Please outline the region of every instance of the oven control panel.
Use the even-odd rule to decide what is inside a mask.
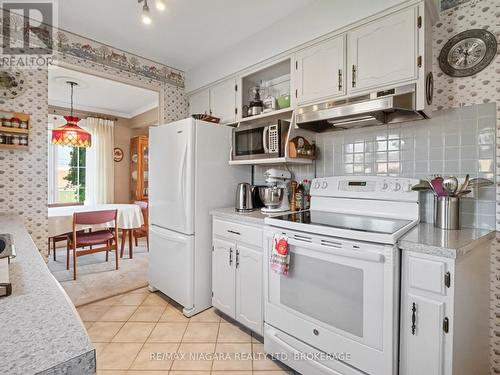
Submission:
[[[412,191],[412,187],[420,182],[416,179],[399,177],[379,176],[336,176],[332,177],[318,178],[313,180],[311,187],[311,196],[339,197],[345,197],[375,199],[398,200],[413,200],[418,199],[418,192]]]

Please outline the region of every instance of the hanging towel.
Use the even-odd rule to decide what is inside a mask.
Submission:
[[[270,260],[270,266],[272,270],[279,275],[288,276],[290,258],[288,246],[288,239],[285,235],[275,234],[273,240],[273,247]]]

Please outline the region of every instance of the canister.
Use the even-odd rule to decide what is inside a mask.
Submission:
[[[434,217],[434,225],[439,228],[443,229],[452,230],[456,230],[460,229],[460,198],[452,196],[435,196]]]

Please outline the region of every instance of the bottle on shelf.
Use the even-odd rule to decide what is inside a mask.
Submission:
[[[295,198],[297,187],[297,181],[293,180],[290,183],[291,188],[291,192],[290,197],[291,197],[290,202],[290,211],[296,211],[296,198]]]
[[[299,211],[304,209],[304,187],[302,183],[299,183],[295,194],[295,200],[296,210],[298,210]]]
[[[311,180],[305,179],[302,182],[302,184],[304,188],[304,209],[306,210],[310,208],[310,194]]]

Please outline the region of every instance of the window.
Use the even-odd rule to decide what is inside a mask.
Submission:
[[[60,116],[49,115],[48,137],[49,147],[48,174],[48,200],[49,204],[76,203],[83,203],[85,200],[86,149],[77,147],[57,146],[52,144],[50,138],[50,130],[65,123],[65,120]]]

